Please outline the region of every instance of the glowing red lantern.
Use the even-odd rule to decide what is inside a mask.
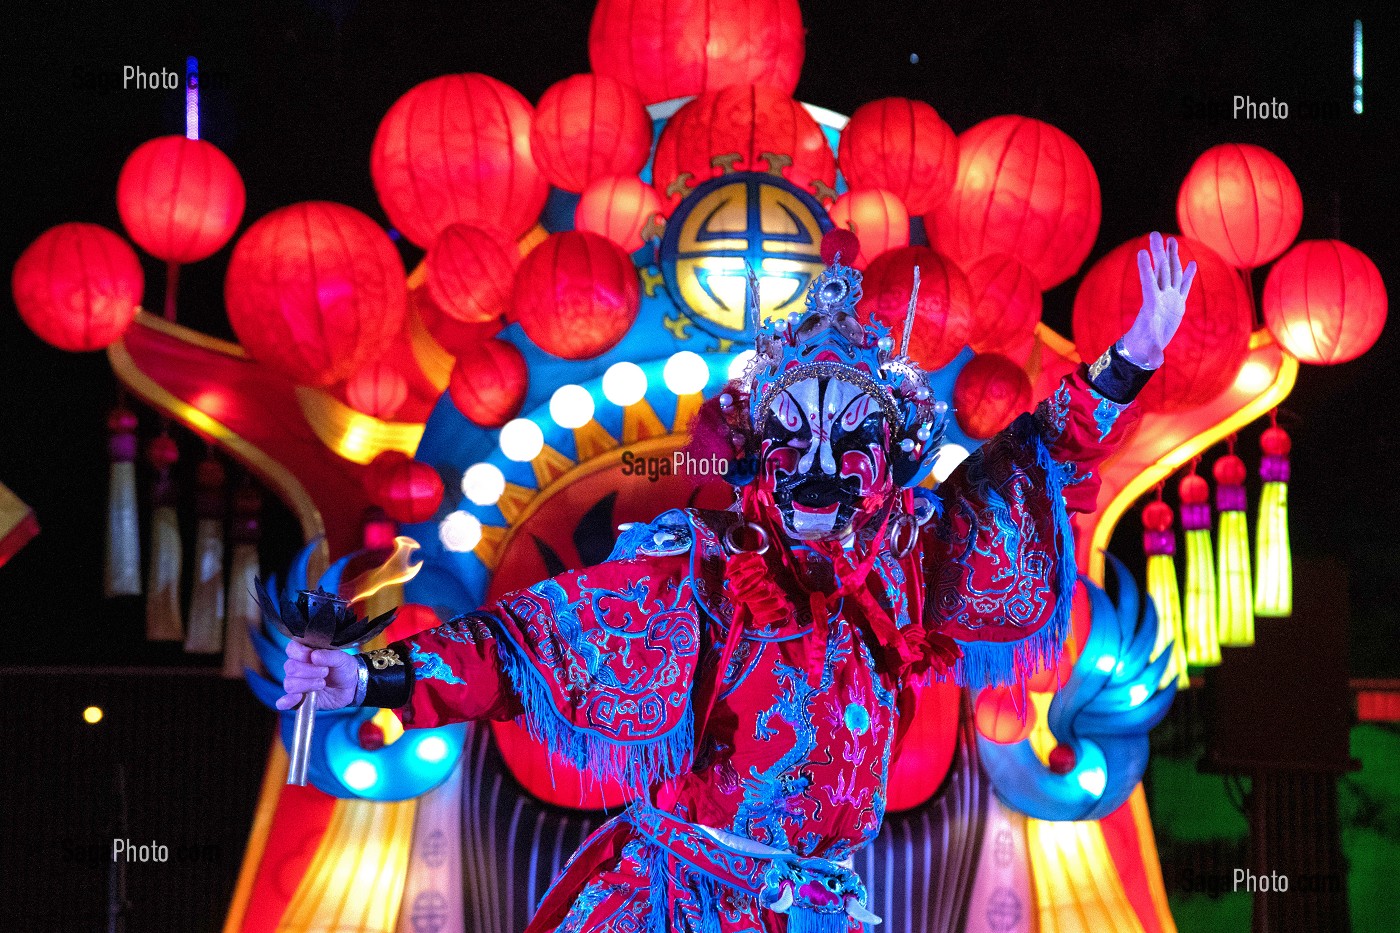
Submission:
[[[402,524],[422,522],[432,518],[441,503],[444,490],[442,479],[434,468],[428,464],[402,455],[390,456],[387,451],[378,456],[370,465],[367,484],[371,500],[396,521]]]
[[[967,280],[955,264],[928,247],[908,246],[881,254],[872,261],[864,274],[863,297],[858,306],[861,317],[873,317],[891,329],[897,339],[903,329],[913,284],[914,267],[919,266],[921,280],[909,350],[912,357],[927,369],[938,369],[950,362],[965,346],[970,327],[970,301]]]
[[[672,185],[679,181],[691,188],[726,171],[769,171],[777,168],[785,179],[812,194],[835,185],[835,159],[824,134],[813,117],[784,91],[761,85],[737,85],[704,94],[684,106],[669,120],[658,141],[653,164],[653,183],[670,210],[681,198]]]
[[[355,209],[333,202],[303,202],[273,211],[253,224],[236,243],[227,271],[224,294],[230,322],[248,354],[296,382],[324,387],[347,377],[378,356],[401,329],[407,300],[403,264],[389,237],[373,220]]]
[[[1384,326],[1388,310],[1388,296],[1377,267],[1364,253],[1338,240],[1301,241],[1269,271],[1262,302],[1265,324],[1283,348],[1303,362],[1318,364],[1341,364],[1362,355],[1376,342]]]
[[[639,91],[647,104],[703,93],[736,84],[766,83],[790,94],[797,86],[804,55],[805,33],[797,0],[670,0],[662,4],[640,0],[600,0],[594,13],[589,40],[590,62],[595,73],[615,77]]]
[[[1214,250],[1187,238],[1177,238],[1182,265],[1195,261],[1199,267],[1180,328],[1165,352],[1165,361],[1136,399],[1146,411],[1177,411],[1206,403],[1231,386],[1247,356],[1252,323],[1252,304],[1238,275]],[[1083,360],[1091,362],[1129,329],[1141,306],[1142,295],[1136,259],[1138,250],[1147,247],[1149,237],[1143,236],[1122,244],[1100,259],[1084,278],[1074,299],[1073,331],[1078,352]]]
[[[516,238],[534,225],[548,195],[548,185],[531,154],[530,139],[533,111],[527,100],[515,90],[490,76],[471,73],[438,77],[415,86],[394,103],[379,126],[372,148],[371,172],[378,197],[393,225],[414,243],[426,249],[446,226],[456,222],[500,229]]]
[[[410,301],[424,330],[445,350],[454,357],[477,345],[482,341],[494,337],[503,327],[502,320],[496,319],[476,324],[466,324],[442,312],[426,293],[426,286],[410,291]]]
[[[955,381],[953,392],[953,405],[958,423],[969,437],[980,440],[989,438],[1005,428],[1020,414],[1028,410],[1032,403],[1032,389],[1029,378],[1023,369],[1007,357],[994,353],[984,353],[976,356],[961,369]]]
[[[1044,290],[1058,285],[1076,272],[1092,248],[1101,220],[1101,199],[1097,176],[1085,152],[1066,134],[1045,122],[1020,116],[997,116],[974,126],[959,136],[958,179],[948,200],[927,219],[931,244],[965,267],[991,253],[1007,253],[1029,267]]]
[[[887,251],[907,246],[909,239],[909,215],[899,198],[887,191],[879,189],[850,190],[836,199],[829,211],[829,217],[836,227],[852,231],[859,239],[860,248],[857,257],[842,257],[842,262],[863,270],[873,258]]]
[[[1003,254],[992,254],[976,262],[966,270],[971,297],[972,323],[968,343],[976,352],[1001,351],[1020,346],[1033,334],[1042,314],[1042,297],[1039,285],[1030,270],[1014,258]]]
[[[635,320],[641,303],[636,269],[622,248],[596,233],[569,231],[551,235],[526,257],[516,275],[513,302],[522,329],[533,342],[547,352],[566,359],[579,360],[600,355],[621,340]]]
[[[379,419],[392,419],[404,405],[408,396],[408,381],[389,360],[381,360],[365,367],[348,379],[345,388],[346,399],[353,408]]]
[[[1268,150],[1255,145],[1230,143],[1211,147],[1195,161],[1182,184],[1177,203],[1177,216],[1184,234],[1212,248],[1233,267],[1247,269],[1259,267],[1283,253],[1298,234],[1302,217],[1302,197],[1296,180],[1284,162]]]
[[[448,316],[464,323],[474,324],[498,319],[508,312],[515,271],[519,264],[520,256],[513,243],[501,235],[468,224],[451,224],[440,233],[426,256],[428,292],[434,303]]]
[[[1002,687],[985,687],[978,695],[974,705],[974,720],[979,733],[990,741],[1000,744],[1015,744],[1028,737],[1037,719],[1036,709],[1027,697],[1023,696],[1020,688]]]
[[[507,342],[494,338],[485,340],[472,347],[463,349],[453,368],[448,387],[449,394],[459,411],[476,425],[488,428],[501,427],[517,415],[522,407],[528,386],[528,370],[526,362],[518,348]]]
[[[661,200],[654,188],[635,177],[618,175],[600,178],[592,182],[584,190],[575,211],[575,229],[600,234],[620,246],[626,253],[631,254],[644,246],[643,231],[662,206]]]
[[[140,263],[132,247],[116,233],[91,223],[64,223],[46,230],[19,256],[12,273],[12,293],[20,316],[35,334],[52,346],[71,351],[101,350],[120,338],[133,320],[143,293],[144,277]]]
[[[611,76],[584,74],[566,78],[547,89],[537,105],[532,123],[531,148],[534,158],[550,184],[567,191],[580,192],[595,179],[612,175],[635,175],[644,165],[650,153],[652,137],[652,123],[636,90]]]
[[[943,203],[952,191],[958,168],[958,138],[931,105],[920,101],[903,98],[886,98],[862,105],[852,115],[841,135],[838,154],[841,171],[851,188],[881,188],[897,196],[912,215],[924,214]]]
[[[227,244],[242,217],[245,205],[245,186],[236,167],[221,150],[207,141],[172,135],[152,139],[138,147],[124,163],[117,183],[117,207],[123,223],[133,240],[152,255],[169,263],[184,264],[206,258]]]

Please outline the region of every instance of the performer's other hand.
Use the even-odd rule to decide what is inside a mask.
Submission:
[[[1149,369],[1162,365],[1164,350],[1178,329],[1185,311],[1186,301],[1198,267],[1194,261],[1182,269],[1176,238],[1167,238],[1164,244],[1161,233],[1153,232],[1149,239],[1149,249],[1140,250],[1137,257],[1143,301],[1138,317],[1120,344],[1131,360]]]
[[[284,667],[284,695],[275,702],[278,709],[291,710],[300,703],[305,692],[316,691],[316,706],[318,710],[331,710],[346,707],[353,701],[357,686],[358,670],[356,659],[346,652],[334,649],[311,649],[294,640],[288,642]]]

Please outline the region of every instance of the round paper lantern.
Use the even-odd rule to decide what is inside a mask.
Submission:
[[[134,241],[153,256],[169,263],[184,264],[206,258],[227,244],[242,217],[245,205],[245,186],[237,169],[224,153],[208,141],[173,135],[152,139],[138,147],[124,163],[117,184],[117,207],[125,228]]]
[[[864,275],[863,296],[857,308],[863,318],[873,317],[890,328],[897,342],[903,330],[913,283],[914,266],[920,267],[921,282],[916,309],[916,318],[910,340],[910,355],[926,369],[938,369],[952,361],[965,345],[970,328],[970,299],[966,278],[956,265],[930,248],[921,246],[908,246],[879,255],[871,262]]]
[[[463,323],[476,324],[498,319],[508,312],[515,271],[520,261],[519,251],[506,237],[482,228],[465,224],[451,224],[440,233],[426,256],[428,292],[433,302],[448,316]]]
[[[426,293],[426,285],[410,292],[410,301],[425,331],[451,356],[457,356],[484,340],[492,338],[502,330],[502,320],[497,319],[475,324],[466,324],[442,312]]]
[[[404,375],[390,362],[382,360],[365,367],[348,379],[345,388],[346,398],[350,405],[359,411],[380,419],[392,419],[401,409],[408,397],[408,383]]]
[[[640,299],[637,271],[622,248],[596,233],[569,231],[551,235],[524,259],[514,281],[513,304],[524,332],[540,349],[565,359],[578,360],[594,357],[613,347],[626,333],[637,317]]]
[[[575,211],[575,229],[598,234],[617,244],[629,255],[644,246],[643,231],[652,218],[660,212],[662,206],[660,198],[654,188],[634,176],[611,176],[596,179],[584,190]]]
[[[1101,206],[1099,183],[1086,153],[1066,134],[1045,122],[1020,116],[997,116],[974,126],[959,136],[958,179],[947,201],[927,218],[931,244],[965,267],[991,253],[1007,253],[1030,268],[1042,288],[1048,290],[1074,275],[1090,252],[1100,224]]]
[[[1266,325],[1283,348],[1303,362],[1318,364],[1344,363],[1363,354],[1376,342],[1385,324],[1388,308],[1387,294],[1377,267],[1364,253],[1338,240],[1301,241],[1270,270],[1265,287],[1262,305]]]
[[[520,93],[490,76],[471,73],[438,77],[415,86],[394,103],[379,126],[372,147],[371,172],[378,197],[393,225],[415,244],[426,249],[448,224],[464,223],[498,229],[516,238],[535,224],[548,194],[548,184],[531,154],[530,139],[533,109]]]
[[[449,395],[460,412],[475,424],[488,428],[499,428],[517,416],[523,404],[528,386],[528,367],[520,350],[508,342],[493,338],[481,342],[474,347],[464,348],[453,368],[448,388]]]
[[[909,245],[909,215],[899,198],[887,191],[879,189],[850,190],[836,199],[828,214],[835,227],[852,231],[859,239],[860,248],[857,257],[842,257],[843,263],[863,270],[872,259],[882,253]]]
[[[953,392],[953,404],[958,423],[969,437],[981,440],[989,438],[1005,428],[1020,414],[1028,410],[1032,403],[1032,389],[1029,378],[1023,369],[1007,357],[994,353],[984,353],[976,356],[961,369],[955,381]]]
[[[425,521],[433,517],[441,503],[444,487],[441,477],[431,465],[405,456],[380,460],[386,455],[382,454],[370,464],[369,491],[372,501],[398,523],[407,524]]]
[[[906,98],[885,98],[862,105],[852,115],[841,135],[838,154],[841,171],[851,188],[881,188],[897,196],[911,214],[925,214],[943,203],[952,191],[958,168],[958,138],[931,105]]]
[[[979,692],[974,707],[974,717],[976,726],[981,735],[991,741],[1000,744],[1015,744],[1027,738],[1036,722],[1037,712],[1028,697],[1023,697],[1020,688],[1003,687],[987,687]]]
[[[1145,411],[1177,411],[1207,403],[1231,386],[1247,356],[1252,322],[1252,305],[1237,272],[1210,248],[1186,238],[1177,238],[1182,266],[1194,260],[1198,267],[1181,326],[1165,353],[1165,361],[1136,399]],[[1077,350],[1084,361],[1093,362],[1129,329],[1141,307],[1142,295],[1136,259],[1139,249],[1148,247],[1147,235],[1121,244],[1097,262],[1081,282],[1073,307],[1073,331]]]
[[[37,336],[53,346],[70,351],[101,350],[122,336],[133,320],[143,293],[144,277],[140,263],[132,247],[116,233],[91,223],[64,223],[46,230],[19,256],[12,274],[12,294],[21,318]]]
[[[1196,160],[1180,187],[1176,213],[1184,234],[1209,246],[1235,268],[1250,269],[1261,266],[1283,253],[1298,234],[1302,217],[1302,198],[1297,182],[1285,163],[1270,151],[1255,145],[1231,143],[1211,147]]]
[[[344,379],[381,354],[402,327],[406,304],[405,272],[399,254],[387,235],[373,220],[355,209],[333,202],[305,202],[274,210],[250,226],[233,249],[225,280],[225,302],[232,327],[249,355],[296,382],[323,387]]]
[[[790,94],[797,86],[805,51],[805,33],[797,0],[670,0],[661,4],[639,0],[600,0],[594,14],[588,44],[593,73],[611,76],[638,90],[647,104],[698,94],[736,84],[768,84]]]
[[[782,177],[810,194],[835,185],[835,158],[818,123],[789,93],[764,85],[737,85],[704,94],[685,105],[669,120],[659,138],[653,164],[653,183],[669,211],[681,198],[672,188],[679,178],[691,189],[726,170],[711,160],[723,157],[731,171],[767,171],[779,165],[769,163],[768,154],[778,155]]]
[[[1014,258],[1004,254],[993,254],[979,260],[966,270],[971,299],[972,321],[968,344],[977,352],[1000,351],[1019,346],[1033,334],[1042,314],[1042,296],[1039,286],[1030,270]]]
[[[586,74],[572,76],[551,86],[540,99],[532,121],[531,148],[534,158],[550,184],[567,191],[580,192],[593,180],[610,175],[635,175],[649,158],[652,138],[652,122],[636,90],[611,76]]]

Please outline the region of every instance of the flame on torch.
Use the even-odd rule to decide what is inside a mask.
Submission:
[[[357,576],[343,585],[342,592],[350,593],[350,604],[367,599],[385,587],[406,582],[414,578],[423,566],[421,561],[410,563],[410,557],[421,547],[412,537],[396,536],[393,551],[384,563]]]

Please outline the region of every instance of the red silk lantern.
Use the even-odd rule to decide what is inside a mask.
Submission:
[[[991,253],[1007,253],[1029,267],[1044,290],[1058,285],[1076,272],[1092,248],[1101,220],[1101,199],[1098,178],[1085,152],[1066,134],[1045,122],[1020,116],[997,116],[974,126],[959,136],[959,163],[957,181],[948,200],[927,219],[931,244],[965,267]]]
[[[121,236],[99,225],[87,223],[62,223],[42,233],[19,257],[12,272],[12,293],[20,316],[35,334],[51,345],[69,351],[101,350],[120,338],[134,319],[144,288],[144,274],[134,250]]]
[[[433,517],[441,503],[444,487],[441,477],[431,465],[405,456],[384,459],[386,454],[381,454],[370,464],[370,482],[368,491],[373,502],[400,524],[409,524],[425,521]]]
[[[275,210],[254,223],[236,243],[225,280],[225,301],[233,329],[250,355],[296,382],[323,387],[342,380],[379,355],[402,328],[406,304],[404,268],[396,248],[376,222],[355,209],[332,202],[304,202]]]
[[[1036,722],[1037,714],[1028,697],[1024,696],[1019,688],[1003,687],[985,687],[978,695],[974,705],[974,717],[976,726],[981,735],[991,741],[1000,744],[1015,744],[1027,738]]]
[[[992,254],[974,263],[966,272],[971,295],[972,321],[968,343],[977,352],[1010,350],[1021,345],[1033,335],[1042,313],[1042,297],[1039,285],[1030,270],[1014,258],[1003,254]]]
[[[547,89],[537,105],[532,122],[531,153],[550,184],[567,191],[580,192],[592,181],[609,175],[635,175],[648,160],[652,137],[652,122],[636,90],[611,76],[586,74],[570,76]]]
[[[909,239],[909,215],[899,198],[887,191],[878,189],[851,190],[838,197],[830,209],[829,216],[834,226],[852,231],[859,239],[859,254],[855,257],[842,257],[843,263],[863,270],[874,257],[891,250],[907,246]]]
[[[503,327],[502,320],[495,319],[477,324],[463,323],[443,313],[426,293],[426,285],[410,292],[410,301],[423,327],[433,339],[452,356],[458,356],[487,339],[494,337]]]
[[[379,419],[392,419],[404,405],[408,396],[408,381],[389,360],[381,360],[365,367],[348,379],[345,388],[346,399],[353,408]]]
[[[805,33],[797,0],[669,0],[664,5],[635,0],[600,0],[594,13],[589,38],[590,60],[594,73],[611,76],[638,90],[647,104],[698,94],[736,84],[766,83],[790,94],[796,89],[805,51]]]
[[[680,200],[679,184],[692,188],[727,171],[766,171],[778,169],[784,178],[809,193],[819,193],[824,185],[828,190],[835,184],[835,159],[826,138],[814,118],[784,91],[761,85],[737,85],[704,94],[684,106],[669,120],[659,139],[653,164],[653,183],[670,210]]]
[[[125,161],[117,183],[117,207],[129,236],[151,255],[168,263],[184,264],[206,258],[227,244],[242,217],[245,205],[245,186],[237,169],[224,153],[208,141],[173,135],[152,139],[138,147]]]
[[[433,302],[448,316],[462,323],[475,324],[495,320],[507,314],[515,271],[520,261],[519,252],[507,238],[482,228],[465,224],[451,224],[438,235],[426,257],[428,292]]]
[[[1218,254],[1198,242],[1179,236],[1178,243],[1182,266],[1194,260],[1199,266],[1181,326],[1165,353],[1165,362],[1136,399],[1145,411],[1160,412],[1178,411],[1206,403],[1231,386],[1247,356],[1252,323],[1252,304],[1238,275]],[[1142,295],[1136,259],[1138,250],[1148,246],[1147,235],[1118,246],[1094,265],[1082,280],[1073,305],[1073,333],[1080,358],[1091,363],[1128,330],[1141,307]]]
[[[1263,265],[1283,253],[1298,234],[1302,217],[1302,197],[1296,180],[1284,162],[1268,150],[1255,145],[1230,143],[1211,147],[1196,160],[1181,185],[1177,205],[1177,215],[1183,234],[1211,247],[1234,268],[1251,269]]]
[[[1301,241],[1268,272],[1262,303],[1265,324],[1283,348],[1303,362],[1326,365],[1347,362],[1363,354],[1376,342],[1384,326],[1388,310],[1388,296],[1377,267],[1364,253],[1338,240]]]
[[[459,222],[498,229],[517,238],[535,223],[548,195],[548,185],[531,154],[530,139],[533,109],[520,93],[490,76],[471,73],[437,77],[414,87],[396,101],[379,126],[372,147],[371,172],[378,197],[393,225],[415,244],[426,249],[446,226]]]
[[[453,368],[448,387],[449,394],[459,411],[476,425],[488,428],[499,428],[518,415],[523,404],[528,386],[528,367],[520,350],[508,342],[493,338],[485,340],[472,347],[463,349]]]
[[[862,318],[874,317],[897,334],[902,333],[912,289],[914,266],[920,267],[921,282],[916,309],[916,318],[910,338],[910,355],[926,369],[938,369],[952,361],[965,345],[970,328],[970,301],[967,280],[955,264],[928,247],[908,246],[882,254],[872,261],[864,274],[863,293],[858,309]]]
[[[988,439],[1005,428],[1020,414],[1028,410],[1032,403],[1032,389],[1029,378],[1023,369],[1007,357],[994,353],[984,353],[976,356],[963,367],[956,378],[953,391],[953,404],[958,422],[968,436],[980,440]]]
[[[897,196],[911,214],[922,215],[946,201],[956,180],[958,167],[958,138],[931,105],[920,101],[903,98],[886,98],[862,105],[852,115],[841,135],[838,154],[841,171],[851,188],[881,188]]]
[[[575,229],[600,234],[616,244],[629,254],[634,253],[644,245],[643,230],[662,207],[661,200],[654,188],[635,177],[618,175],[600,178],[592,182],[584,190],[575,211]]]
[[[596,233],[569,231],[551,235],[525,258],[516,276],[512,300],[522,329],[533,342],[547,352],[566,359],[579,360],[600,355],[621,340],[636,319],[640,302],[639,285],[635,267],[620,247]]]

